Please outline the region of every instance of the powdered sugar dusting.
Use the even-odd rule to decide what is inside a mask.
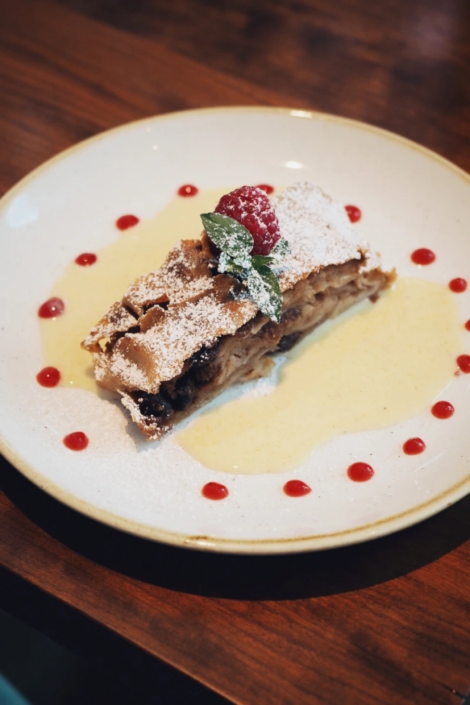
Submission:
[[[367,258],[361,270],[366,271],[378,265],[378,257],[372,256],[369,245],[351,225],[343,206],[330,198],[317,186],[310,182],[299,182],[288,188],[271,200],[280,224],[281,235],[289,241],[291,253],[284,261],[279,271],[279,279],[282,291],[287,290],[300,280],[326,266],[342,264],[352,259]]]
[[[102,354],[95,355],[95,364],[94,368],[95,376],[98,381],[104,381],[109,374],[114,378],[120,380],[122,385],[126,387],[144,389],[150,385],[151,381],[146,373],[145,367],[141,367],[135,362],[129,359],[122,354],[116,353],[109,356]]]
[[[239,327],[256,315],[257,307],[249,300],[227,300],[227,293],[219,290],[217,294],[207,293],[196,299],[169,306],[165,312],[159,306],[157,310],[159,316],[155,323],[145,332],[131,333],[119,338],[107,350],[95,353],[95,373],[97,378],[105,387],[132,390],[145,390],[151,393],[157,393],[162,382],[171,380],[180,373],[186,360],[203,347],[211,347],[221,335],[233,335]]]
[[[194,276],[194,267],[187,249],[183,249],[183,243],[179,242],[172,250],[163,266],[158,270],[145,275],[136,280],[128,289],[123,300],[136,311],[141,313],[145,306],[162,300],[177,303],[184,301],[202,292],[212,288],[212,280],[209,272],[198,272],[198,276]]]
[[[233,335],[239,326],[238,317],[231,314],[229,306],[225,303],[218,301],[214,295],[208,295],[194,302],[189,302],[182,306],[171,307],[161,325],[157,325],[145,333],[141,333],[133,336],[134,345],[155,359],[155,376],[161,381],[168,381],[181,372],[182,363],[203,346],[211,347],[220,335]]]
[[[125,332],[135,324],[136,320],[134,316],[122,305],[122,302],[116,302],[109,310],[104,319],[96,326],[91,330],[89,335],[84,342],[84,346],[89,346],[98,345],[101,339],[109,337],[114,334],[121,332]]]

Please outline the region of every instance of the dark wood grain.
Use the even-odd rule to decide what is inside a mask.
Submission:
[[[205,67],[149,40],[132,36],[112,27],[107,27],[55,5],[33,0],[20,0],[19,4],[4,2],[0,9],[0,86],[2,93],[0,116],[0,141],[2,148],[0,163],[0,193],[4,192],[32,169],[62,150],[103,130],[134,120],[163,112],[215,105],[274,105],[295,103],[294,107],[306,106],[306,102],[289,100],[267,89],[261,89],[245,81],[228,76],[210,67]]]
[[[123,671],[129,662],[156,660],[243,705],[364,704],[455,704],[470,690],[470,496],[419,526],[367,544],[316,554],[257,558],[203,554],[162,546],[120,533],[75,513],[44,494],[0,458],[0,596],[7,607],[45,629],[52,629],[59,639],[67,630],[84,649],[107,651]],[[366,0],[233,1],[229,4],[212,0],[139,1],[69,0],[54,3],[20,0],[0,4],[0,194],[45,159],[78,141],[118,124],[165,111],[214,105],[259,104],[314,108],[366,120],[418,140],[470,170],[469,4],[465,0],[370,3]]]
[[[301,99],[313,108],[366,121],[397,132],[428,146],[470,171],[470,3],[466,0],[386,0],[374,3],[369,0],[343,0],[336,2],[321,0],[235,0],[228,3],[215,0],[177,0],[173,3],[150,0],[109,2],[105,0],[66,0],[67,4],[86,14],[135,34],[159,41],[167,47],[231,75],[279,92],[293,100]]]
[[[468,686],[470,637],[468,625],[470,567],[468,562],[470,497],[425,523],[391,537],[355,547],[317,554],[277,557],[244,557],[203,554],[161,546],[118,532],[79,515],[61,505],[5,465],[1,476],[4,495],[0,497],[3,535],[0,545],[2,565],[122,636],[139,647],[217,690],[234,702],[279,704],[296,703],[455,703]]]

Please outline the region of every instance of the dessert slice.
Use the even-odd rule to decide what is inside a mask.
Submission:
[[[134,421],[148,440],[159,439],[175,424],[212,399],[233,383],[265,375],[272,365],[271,353],[288,350],[319,325],[367,297],[374,301],[396,276],[382,270],[377,256],[351,225],[342,205],[334,202],[312,183],[302,182],[288,188],[270,202],[260,190],[244,187],[221,199],[216,211],[243,224],[253,235],[251,255],[269,256],[281,236],[288,241],[290,251],[270,273],[277,278],[279,297],[277,313],[273,314],[263,299],[252,295],[249,282],[228,267],[225,251],[220,251],[204,231],[200,240],[185,240],[174,246],[160,270],[141,276],[129,287],[122,300],[114,304],[81,345],[94,354],[95,376],[101,387],[119,392]],[[266,261],[252,256],[251,261]]]

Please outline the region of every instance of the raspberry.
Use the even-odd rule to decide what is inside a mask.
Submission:
[[[276,243],[281,237],[278,220],[269,200],[264,192],[257,187],[243,186],[223,196],[220,200],[215,210],[216,213],[223,214],[232,218],[240,223],[249,230],[254,240],[254,245],[250,255],[268,255]]]

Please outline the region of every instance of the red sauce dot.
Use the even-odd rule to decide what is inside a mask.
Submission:
[[[88,446],[89,440],[85,433],[79,431],[71,433],[64,437],[63,442],[66,447],[71,450],[78,451],[84,450]]]
[[[352,480],[356,482],[364,482],[369,480],[373,477],[374,473],[373,468],[369,465],[365,463],[361,462],[356,462],[349,466],[347,471],[348,477]]]
[[[310,493],[311,489],[307,484],[302,481],[298,480],[293,480],[286,482],[283,488],[284,492],[287,496],[294,497],[300,497]]]
[[[470,319],[464,324],[467,331],[470,331]]]
[[[197,195],[199,191],[199,190],[196,186],[189,184],[185,184],[178,189],[178,195],[182,197],[192,197]]]
[[[64,312],[65,307],[64,303],[61,299],[56,297],[52,297],[41,305],[38,310],[38,316],[42,318],[54,318],[60,315]]]
[[[274,191],[274,187],[268,184],[260,184],[256,186],[258,187],[261,191],[262,190],[268,195],[272,194]]]
[[[408,440],[404,443],[403,448],[404,452],[409,455],[416,455],[421,453],[427,448],[423,440],[417,437],[416,438],[412,438]]]
[[[128,214],[120,217],[116,220],[116,226],[119,230],[123,231],[135,226],[139,223],[139,218],[134,215]]]
[[[97,260],[97,256],[95,254],[91,253],[84,253],[80,255],[75,259],[75,263],[79,265],[84,267],[93,265]]]
[[[411,256],[411,260],[416,264],[425,266],[430,264],[434,262],[436,258],[436,256],[434,252],[426,248],[419,248],[413,252]]]
[[[453,414],[455,410],[452,404],[446,401],[440,401],[433,405],[431,411],[434,416],[439,419],[446,419],[450,418]]]
[[[467,287],[467,282],[465,279],[461,278],[455,278],[449,282],[449,288],[455,293],[461,293],[465,291]]]
[[[461,371],[467,374],[470,373],[470,355],[464,354],[460,355],[457,359],[457,363]]]
[[[226,486],[215,482],[208,482],[202,489],[202,493],[205,498],[213,500],[221,500],[225,498],[230,494]]]
[[[362,215],[361,210],[357,207],[353,205],[347,205],[346,204],[345,209],[351,222],[354,223],[360,220]]]
[[[41,386],[51,388],[57,386],[60,380],[61,376],[59,371],[56,367],[49,366],[42,369],[36,376],[37,381]]]

